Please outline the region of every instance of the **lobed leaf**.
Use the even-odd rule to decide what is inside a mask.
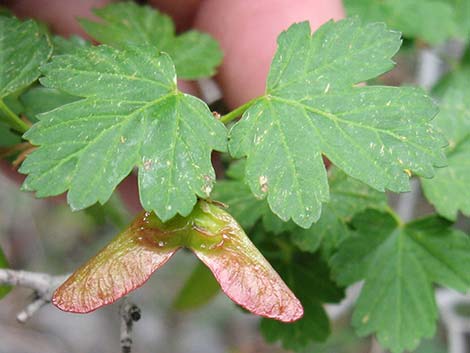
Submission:
[[[470,193],[469,189],[470,181],[470,135],[464,139],[454,148],[448,152],[448,167],[437,170],[436,175],[433,179],[426,180],[422,180],[423,191],[426,197],[435,207],[438,213],[444,217],[456,221],[459,210],[465,215],[470,216]]]
[[[21,137],[17,134],[10,130],[9,126],[6,125],[1,122],[0,123],[0,148],[2,147],[6,147],[14,145],[21,142]]]
[[[461,16],[464,4],[460,10],[456,3],[462,1],[444,0],[385,0],[381,1],[369,0],[345,0],[344,5],[349,16],[358,16],[363,20],[367,22],[384,22],[393,29],[401,31],[406,37],[420,39],[432,44],[438,44],[448,39],[465,33],[465,26],[464,19],[456,18]]]
[[[38,78],[40,74],[39,67],[47,61],[52,52],[52,47],[47,36],[41,31],[37,23],[31,20],[22,22],[17,19],[12,17],[0,16],[0,64],[0,100],[12,93],[28,86]]]
[[[354,215],[368,208],[383,210],[387,209],[387,200],[385,195],[348,176],[343,172],[334,167],[329,167],[330,201],[324,206],[320,220],[307,229],[301,228],[291,222],[284,222],[270,211],[266,201],[256,199],[243,180],[244,166],[238,161],[235,173],[231,166],[227,174],[232,179],[217,181],[212,197],[227,204],[231,213],[246,230],[252,228],[258,220],[261,220],[265,230],[274,234],[289,233],[292,241],[301,251],[314,252],[322,245],[322,253],[328,258],[334,251],[349,232],[347,224]]]
[[[252,243],[237,223],[228,213],[216,206],[201,200],[188,217],[177,216],[165,224],[153,214],[147,212],[138,216],[131,225],[94,258],[74,273],[54,294],[53,303],[62,310],[82,313],[94,310],[99,307],[113,302],[144,283],[156,269],[160,267],[181,247],[188,247],[209,267],[224,292],[235,302],[255,314],[287,322],[295,321],[303,315],[303,310],[299,301]]]
[[[319,218],[322,204],[330,199],[326,173],[322,158],[322,153],[347,174],[381,191],[387,189],[397,192],[408,191],[410,172],[427,177],[434,176],[433,166],[441,166],[446,163],[441,148],[445,144],[439,134],[434,131],[429,123],[436,113],[436,108],[422,90],[408,87],[353,87],[358,83],[372,78],[390,69],[393,65],[391,58],[400,46],[400,34],[386,29],[383,24],[361,25],[355,18],[337,22],[329,22],[319,28],[312,37],[308,23],[295,24],[278,37],[278,49],[272,63],[267,83],[266,95],[257,100],[243,115],[241,120],[230,130],[229,151],[235,159],[247,156],[246,180],[257,198],[267,198],[271,210],[286,222],[289,218],[302,227],[307,228]]]
[[[377,211],[367,211],[355,218],[353,223],[357,230],[356,235],[348,238],[341,245],[338,253],[332,260],[333,271],[340,284],[348,285],[363,279],[365,283],[357,302],[353,317],[353,324],[361,336],[375,332],[381,345],[395,353],[415,349],[421,338],[433,336],[436,326],[437,310],[433,290],[433,283],[451,287],[464,292],[470,288],[470,238],[461,232],[450,228],[450,224],[444,220],[433,216],[405,225],[398,224],[394,218],[387,214],[382,214]]]
[[[249,188],[244,181],[245,165],[245,160],[240,160],[231,164],[227,170],[226,174],[229,179],[218,181],[214,188],[212,196],[214,199],[219,200],[229,206],[231,214],[234,216],[244,229],[249,229],[253,227],[257,221],[261,219],[264,227],[267,231],[279,234],[295,227],[292,222],[285,222],[271,212],[265,200],[260,200],[255,198]]]
[[[215,177],[210,158],[211,150],[223,151],[226,147],[226,131],[224,125],[215,119],[205,103],[192,96],[177,91],[174,67],[168,54],[159,55],[151,47],[135,47],[119,50],[104,46],[81,49],[72,55],[57,56],[42,69],[45,75],[41,81],[44,86],[83,98],[43,114],[40,119],[24,136],[39,149],[30,154],[19,170],[28,175],[23,185],[24,190],[36,190],[38,197],[52,196],[68,191],[67,199],[72,209],[82,209],[97,202],[106,203],[115,188],[136,166],[139,170],[139,189],[141,202],[146,210],[154,211],[164,222],[177,214],[188,215],[199,197],[209,197]]]
[[[423,179],[422,184],[424,193],[428,199],[436,208],[439,214],[451,220],[456,220],[458,211],[470,216],[470,191],[468,187],[470,184],[470,89],[467,84],[458,88],[449,88],[442,99],[441,110],[435,121],[436,126],[444,133],[448,140],[449,146],[446,150],[448,165],[446,168],[438,169],[436,175],[433,179]]]
[[[468,58],[464,58],[460,66],[453,70],[448,73],[433,86],[432,91],[433,95],[441,99],[446,95],[449,90],[465,90],[465,88],[468,84],[468,80],[470,79],[470,50],[468,53]]]
[[[348,176],[343,172],[332,166],[329,170],[330,200],[324,207],[322,211],[322,215],[318,222],[314,224],[308,229],[297,229],[291,233],[292,240],[302,251],[315,252],[322,243],[322,253],[328,258],[338,247],[341,242],[346,238],[349,233],[347,223],[351,221],[353,216],[367,209],[385,210],[387,207],[387,199],[385,194],[381,193],[354,179]]]
[[[52,36],[52,42],[54,50],[53,53],[54,56],[59,55],[72,54],[81,48],[86,47],[90,47],[91,43],[83,38],[75,35],[70,36],[68,39],[58,35]]]
[[[242,180],[230,179],[228,180],[220,180],[215,184],[212,196],[215,200],[221,201],[229,206],[229,210],[232,215],[241,225],[245,229],[249,229],[255,225],[255,223],[265,215],[270,212],[266,204],[263,200],[256,200],[248,187]]]
[[[176,67],[178,77],[186,79],[193,79],[214,75],[215,69],[220,63],[222,59],[222,52],[217,42],[209,35],[193,30],[176,36],[174,26],[171,18],[148,6],[140,6],[132,2],[110,4],[105,7],[94,10],[95,15],[102,19],[101,23],[85,19],[80,20],[81,25],[89,35],[104,44],[120,47],[132,44],[153,46],[158,51],[166,52],[171,56]]]
[[[79,100],[79,98],[52,88],[48,88],[40,86],[33,86],[23,93],[19,98],[24,108],[23,111],[30,121],[35,122],[38,120],[38,115],[52,110],[66,104]]]
[[[448,3],[454,8],[456,16],[456,22],[458,26],[461,38],[467,38],[470,34],[470,1],[452,0],[446,0],[446,3]]]

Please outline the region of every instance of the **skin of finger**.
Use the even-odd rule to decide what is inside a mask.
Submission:
[[[194,27],[213,35],[219,42],[224,53],[224,60],[219,70],[217,79],[223,91],[225,100],[230,108],[234,108],[264,93],[265,89],[265,84],[271,61],[276,49],[276,37],[293,23],[308,20],[313,31],[325,22],[331,19],[339,19],[344,17],[344,11],[340,0],[298,0],[294,1],[282,0],[206,0],[201,5],[195,18]]]
[[[78,0],[74,1],[66,0],[14,0],[8,5],[15,14],[15,15],[21,18],[35,18],[49,24],[53,32],[58,33],[66,37],[76,34],[87,37],[76,20],[78,18],[95,18],[90,9],[104,6],[113,1],[109,0]]]
[[[162,12],[167,14],[171,16],[175,23],[176,28],[178,32],[188,30],[191,26],[198,8],[203,0],[149,0],[148,3],[156,8]]]

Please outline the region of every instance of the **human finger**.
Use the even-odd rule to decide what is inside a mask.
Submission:
[[[276,48],[276,39],[280,32],[286,29],[293,23],[308,20],[313,30],[330,19],[338,19],[344,16],[341,0],[298,0],[294,1],[280,0],[206,0],[201,4],[195,19],[195,27],[212,35],[218,40],[224,53],[224,60],[219,70],[217,78],[222,88],[225,100],[230,108],[238,106],[253,98],[263,94],[270,64]]]
[[[149,0],[148,3],[164,13],[170,15],[175,23],[176,27],[178,31],[182,31],[186,30],[190,28],[192,24],[198,8],[202,2],[202,0]]]
[[[67,37],[73,34],[77,34],[86,37],[86,33],[81,28],[77,20],[79,17],[93,18],[92,8],[105,6],[106,4],[111,2],[111,0],[83,0],[75,1],[53,0],[15,0],[8,3],[9,8],[20,18],[34,18],[42,21],[46,23],[51,27],[52,31]]]

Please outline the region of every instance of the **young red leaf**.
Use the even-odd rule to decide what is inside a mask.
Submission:
[[[287,322],[292,322],[302,317],[303,309],[300,302],[249,239],[231,215],[216,205],[201,200],[188,217],[177,216],[164,224],[152,212],[141,215],[123,232],[94,258],[72,275],[56,292],[52,302],[62,310],[81,313],[92,311],[99,307],[113,302],[144,283],[156,269],[160,267],[181,247],[188,247],[209,267],[224,291],[233,301],[255,314]]]

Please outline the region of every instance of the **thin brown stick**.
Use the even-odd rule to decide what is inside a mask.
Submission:
[[[124,297],[120,306],[119,312],[121,319],[121,333],[120,337],[121,349],[122,353],[131,353],[132,343],[132,331],[134,322],[138,321],[141,317],[141,312],[139,308],[128,300],[127,297]]]

